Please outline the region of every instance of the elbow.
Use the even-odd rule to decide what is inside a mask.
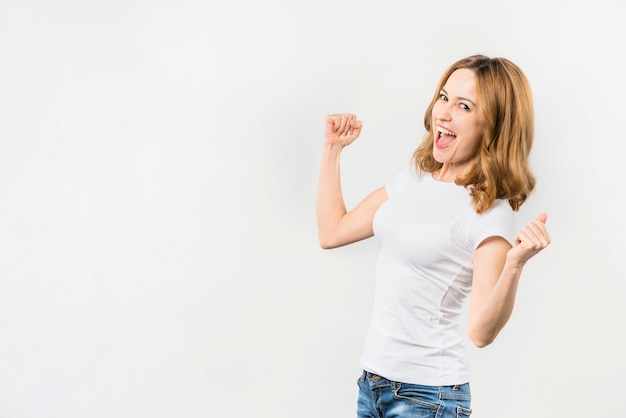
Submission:
[[[494,341],[492,340],[484,339],[480,339],[472,338],[470,337],[473,343],[477,348],[481,349],[486,347],[492,343]]]
[[[328,240],[324,241],[325,240],[320,240],[319,243],[320,247],[325,250],[334,249],[342,246],[345,245],[336,241],[332,241]]]
[[[495,341],[496,334],[489,334],[484,332],[480,332],[475,330],[469,330],[468,334],[473,344],[478,348],[484,348],[491,344]]]
[[[330,249],[335,248],[329,242],[323,241],[320,240],[319,244],[321,248],[327,250],[325,249]]]
[[[326,230],[318,230],[318,240],[319,244],[322,249],[332,249],[340,247],[346,244],[342,237],[333,230],[324,229]]]
[[[321,235],[319,235],[319,239],[318,237],[320,247],[323,249],[332,249],[338,247],[337,243],[332,239],[329,237]]]

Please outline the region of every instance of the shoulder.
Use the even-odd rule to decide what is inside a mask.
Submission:
[[[507,218],[509,217],[514,218],[514,212],[507,200],[499,199],[495,199],[494,203],[490,209],[479,216],[490,217],[503,217]]]
[[[513,210],[506,200],[497,199],[489,210],[474,217],[473,226],[472,228],[476,246],[486,238],[492,236],[500,236],[504,238],[512,245],[515,235],[515,216]]]
[[[396,191],[400,190],[420,180],[421,178],[420,174],[413,168],[407,166],[398,171],[386,184],[387,192],[391,194]]]

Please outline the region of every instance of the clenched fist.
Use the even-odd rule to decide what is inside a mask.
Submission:
[[[529,259],[545,248],[550,244],[551,239],[545,225],[547,218],[546,213],[541,213],[534,221],[527,225],[519,232],[515,238],[515,246],[508,251],[507,258],[515,265],[523,266]]]
[[[327,144],[332,145],[337,145],[343,148],[344,147],[352,143],[360,134],[362,126],[362,122],[358,120],[354,114],[344,113],[346,114],[336,114],[328,115],[326,119],[326,133],[325,135]]]

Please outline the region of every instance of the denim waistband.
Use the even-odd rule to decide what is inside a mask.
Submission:
[[[395,390],[401,387],[412,388],[424,390],[427,392],[438,392],[439,399],[471,399],[469,383],[458,384],[456,385],[434,386],[406,383],[393,381],[371,372],[364,370],[360,380],[364,381],[368,381],[371,389],[374,389],[388,386]]]

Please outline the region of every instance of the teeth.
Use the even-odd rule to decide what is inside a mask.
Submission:
[[[437,127],[437,130],[443,134],[447,135],[456,136],[456,134],[441,127]]]

